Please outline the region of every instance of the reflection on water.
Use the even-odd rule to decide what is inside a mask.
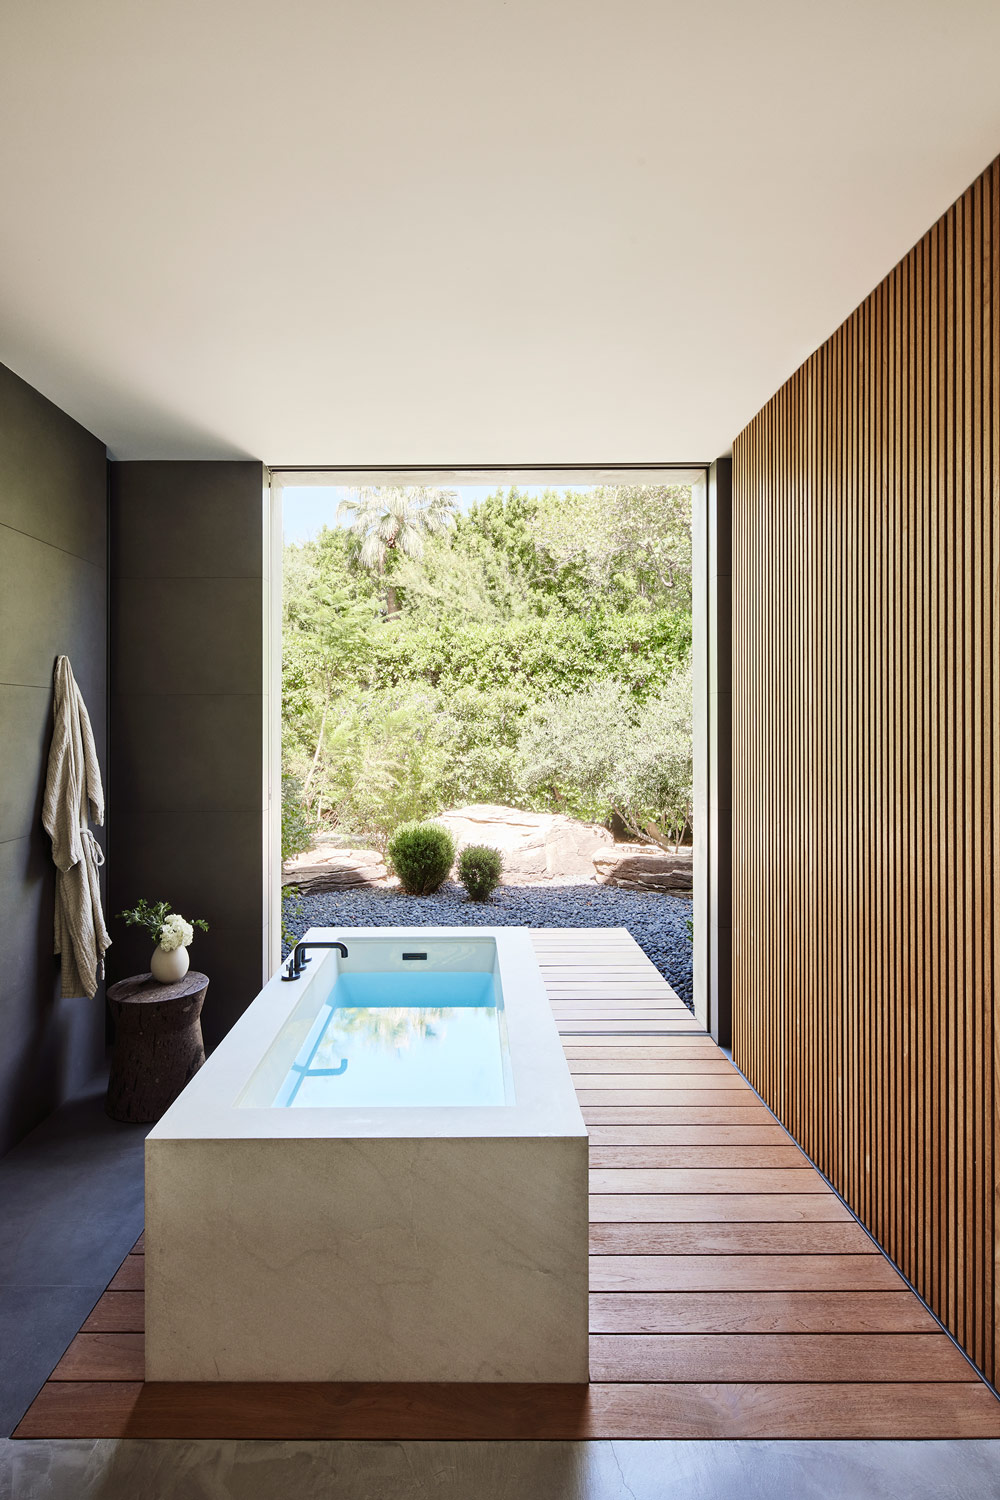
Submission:
[[[478,973],[342,974],[311,1030],[274,1102],[283,1107],[424,1107],[505,1104],[504,1043],[492,974]]]
[[[444,1008],[405,1007],[396,1006],[384,1008],[339,1008],[338,1033],[364,1039],[366,1043],[382,1048],[407,1048],[414,1042],[435,1034],[434,1027],[456,1013],[452,1010]]]

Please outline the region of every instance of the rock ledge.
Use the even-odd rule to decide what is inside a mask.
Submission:
[[[368,849],[347,849],[321,843],[313,849],[286,861],[283,869],[282,885],[297,885],[306,896],[338,890],[376,886],[388,880],[388,871],[382,856],[376,851]]]
[[[504,860],[504,882],[508,884],[584,883],[594,881],[594,859],[598,850],[612,847],[612,836],[606,829],[557,814],[534,813],[500,805],[477,804],[445,812],[437,820],[452,832],[459,850],[473,844],[484,844],[500,850]]]
[[[645,845],[618,845],[609,850],[600,850],[594,854],[593,861],[598,883],[634,890],[656,890],[679,894],[690,894],[693,887],[693,850],[683,847],[676,853]]]

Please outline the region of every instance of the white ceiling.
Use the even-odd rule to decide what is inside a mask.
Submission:
[[[388,0],[3,0],[0,24],[0,358],[128,458],[253,456],[278,465],[681,462],[712,459],[1000,149],[1000,3],[970,0]]]

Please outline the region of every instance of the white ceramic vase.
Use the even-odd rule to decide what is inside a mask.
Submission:
[[[189,970],[189,956],[187,947],[183,946],[167,951],[158,945],[153,952],[150,966],[153,977],[160,983],[172,983],[181,980]]]

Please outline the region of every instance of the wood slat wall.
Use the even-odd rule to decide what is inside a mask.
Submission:
[[[1000,163],[994,163],[747,427],[733,446],[734,594],[734,1058],[748,1078],[986,1375],[997,1379],[994,1194],[998,1030],[995,1021],[998,969],[1000,625]]]

